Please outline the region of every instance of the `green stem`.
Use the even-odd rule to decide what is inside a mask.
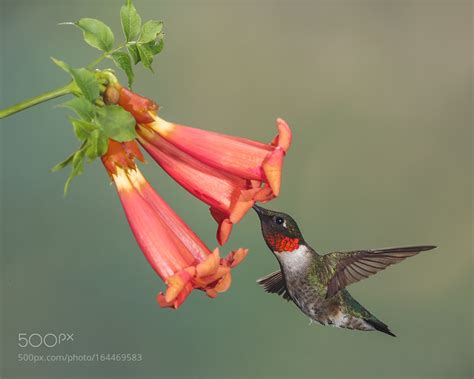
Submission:
[[[97,65],[108,56],[106,55],[108,54],[104,53],[95,60],[88,65],[87,68],[89,70],[93,68]]]
[[[69,94],[73,93],[74,85],[73,81],[67,85],[50,91],[29,99],[23,101],[17,104],[11,106],[4,109],[0,110],[0,119],[7,117],[15,113],[19,112],[28,108],[55,98]]]
[[[110,51],[104,53],[95,60],[90,63],[87,67],[87,69],[91,70],[92,69],[96,66],[103,60],[108,57],[111,57],[112,53],[113,53],[120,50],[124,47],[126,46],[126,44],[122,44]]]

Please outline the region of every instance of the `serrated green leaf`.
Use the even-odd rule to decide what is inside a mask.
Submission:
[[[141,33],[138,42],[144,44],[155,40],[158,34],[162,32],[163,26],[163,22],[159,21],[152,20],[148,20],[142,27]]]
[[[119,142],[123,142],[132,140],[136,138],[135,126],[136,122],[132,115],[119,106],[115,105],[109,105],[99,109],[97,122],[103,130],[106,136],[109,138]]]
[[[111,55],[116,65],[124,71],[127,76],[128,80],[128,86],[131,88],[134,78],[134,74],[132,66],[130,57],[127,53],[123,52],[115,52]]]
[[[140,31],[141,23],[141,18],[135,8],[131,0],[127,0],[125,5],[121,7],[120,13],[122,28],[127,42],[134,39],[138,35]]]
[[[99,157],[106,153],[108,148],[108,139],[106,135],[101,130],[97,129],[91,133],[89,138],[85,147],[85,155],[91,160]]]
[[[65,62],[57,59],[53,57],[51,57],[51,59],[55,64],[66,72],[70,74],[71,72],[71,67]]]
[[[71,164],[75,153],[70,154],[67,158],[50,169],[51,172],[55,172],[60,170],[66,167],[70,164]]]
[[[91,46],[100,50],[105,51],[109,51],[112,49],[114,42],[114,36],[112,30],[106,24],[99,20],[90,18],[83,18],[74,24],[83,31],[84,36],[84,40]]]
[[[133,60],[134,65],[135,65],[141,61],[137,45],[135,44],[131,45],[128,45],[127,48]]]
[[[156,42],[157,41],[153,41],[147,44],[150,48],[153,53],[153,55],[157,55],[158,54],[163,50],[164,44],[164,40],[165,39],[161,38]]]
[[[100,92],[99,82],[97,80],[96,76],[90,71],[84,68],[75,69],[71,67],[66,63],[60,60],[53,58],[51,58],[54,63],[62,69],[71,75],[77,86],[82,93],[86,99],[92,102],[99,96]]]
[[[82,93],[86,99],[92,102],[98,97],[100,93],[100,89],[99,84],[95,75],[90,71],[84,68],[77,69],[70,69],[70,72],[75,82]]]
[[[75,152],[72,159],[72,169],[70,174],[65,184],[64,189],[64,195],[66,195],[71,182],[74,178],[75,177],[82,174],[83,172],[84,151],[82,149]]]
[[[70,118],[70,122],[72,123],[76,137],[80,140],[83,141],[89,138],[90,134],[95,130],[98,129],[98,126],[84,120],[82,120]]]
[[[139,53],[140,58],[144,67],[148,68],[149,70],[153,72],[151,65],[152,64],[154,55],[152,49],[145,44],[143,45],[137,45]]]
[[[93,104],[84,97],[74,97],[74,98],[66,102],[59,105],[59,106],[69,108],[73,110],[78,116],[87,121],[91,121],[95,116],[96,108],[94,104]]]

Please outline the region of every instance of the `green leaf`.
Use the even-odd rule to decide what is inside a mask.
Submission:
[[[83,18],[74,24],[83,31],[84,36],[84,40],[91,46],[103,51],[109,51],[112,49],[114,42],[114,36],[112,31],[106,24],[101,21],[95,19],[89,18]]]
[[[145,44],[146,45],[137,45],[139,53],[140,58],[142,62],[143,66],[149,69],[153,72],[151,65],[152,64],[154,55],[152,49]]]
[[[55,64],[66,72],[70,74],[71,74],[71,67],[65,62],[57,59],[53,57],[51,57],[51,59]]]
[[[142,27],[141,33],[138,42],[144,44],[155,40],[158,34],[162,31],[163,27],[163,22],[159,21],[152,20],[148,20]]]
[[[162,38],[160,38],[157,42],[153,41],[147,44],[147,45],[153,53],[153,55],[157,55],[158,54],[163,50],[164,44],[164,39]]]
[[[66,102],[59,105],[60,106],[72,109],[78,116],[87,121],[91,121],[95,117],[96,109],[95,105],[83,97],[74,97],[74,98]]]
[[[101,156],[107,152],[108,148],[108,139],[106,135],[101,130],[97,129],[91,133],[89,138],[85,147],[85,155],[91,160]]]
[[[127,0],[125,5],[121,7],[120,13],[122,28],[127,42],[134,39],[138,35],[140,31],[141,23],[141,18],[135,8],[131,0]]]
[[[66,159],[52,167],[50,171],[53,172],[59,171],[60,170],[68,166],[72,161],[75,153],[73,153],[66,158]]]
[[[84,152],[82,148],[74,153],[72,160],[72,169],[70,174],[65,184],[64,189],[64,195],[66,195],[70,184],[74,177],[75,177],[82,174],[83,170]]]
[[[126,73],[128,80],[128,86],[131,88],[134,78],[134,74],[132,66],[130,57],[127,53],[123,52],[115,52],[111,55],[116,65],[120,68]]]
[[[51,57],[52,61],[58,66],[65,71],[71,75],[77,86],[82,93],[86,99],[92,102],[98,97],[100,93],[100,89],[99,84],[95,75],[90,71],[84,68],[75,69],[70,67],[68,64],[60,60]]]
[[[70,71],[71,74],[78,87],[86,99],[92,102],[98,97],[100,93],[100,89],[99,84],[95,75],[90,71],[84,68],[74,69],[71,68]]]
[[[136,122],[132,115],[119,106],[115,105],[109,105],[99,109],[99,113],[97,119],[97,121],[107,137],[119,142],[123,142],[132,140],[136,138],[135,126]]]
[[[74,131],[76,135],[79,140],[83,141],[89,138],[90,134],[94,131],[98,129],[98,126],[86,121],[70,118],[70,122],[71,122],[74,128]]]
[[[134,45],[127,45],[127,48],[133,60],[133,62],[135,65],[140,62],[141,59],[139,53],[138,48],[136,44],[132,44]]]

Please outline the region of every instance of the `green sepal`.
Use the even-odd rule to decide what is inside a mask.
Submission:
[[[120,14],[122,28],[127,42],[133,40],[140,33],[141,23],[141,19],[131,0],[127,0],[125,4],[121,7]]]
[[[118,51],[111,54],[113,60],[116,65],[124,71],[126,75],[128,80],[128,85],[130,89],[132,85],[134,78],[134,74],[130,57],[127,53]]]
[[[160,34],[163,28],[163,21],[150,20],[143,24],[138,42],[144,44],[153,41],[157,38],[157,35]]]
[[[135,129],[136,121],[132,115],[119,106],[115,105],[107,105],[107,106],[100,108],[98,112],[97,123],[102,129],[107,137],[116,141],[121,142],[129,141],[135,139],[137,135]]]
[[[83,18],[78,21],[74,24],[83,31],[84,38],[85,42],[91,46],[100,50],[108,52],[112,49],[114,42],[114,36],[112,30],[106,24],[99,20],[90,18]]]

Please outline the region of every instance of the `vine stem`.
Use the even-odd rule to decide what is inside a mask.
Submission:
[[[65,86],[54,89],[32,98],[28,99],[4,109],[0,110],[0,119],[2,119],[16,113],[36,105],[58,97],[73,93],[75,86],[73,82],[71,82]]]
[[[88,65],[87,68],[87,69],[91,70],[106,58],[111,58],[112,54],[120,50],[128,44],[129,43],[125,43],[120,45],[114,49],[110,51],[104,53],[95,60]]]

